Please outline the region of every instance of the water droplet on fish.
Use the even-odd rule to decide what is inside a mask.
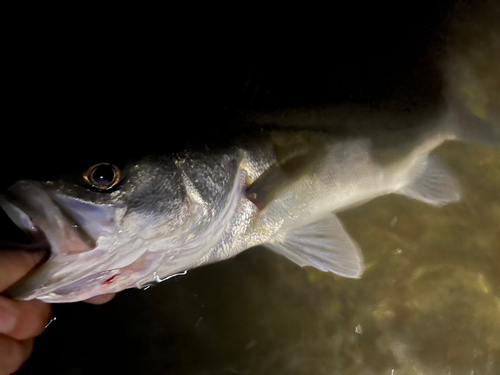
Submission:
[[[141,284],[138,281],[135,285],[137,289],[146,290],[157,284],[156,282],[148,282]]]
[[[173,274],[162,279],[159,277],[156,271],[153,273],[153,277],[157,283],[162,282],[177,276],[185,275],[187,274],[187,270],[185,270],[185,271],[174,274]]]
[[[58,319],[54,316],[54,317],[50,319],[48,323],[46,324],[44,328],[46,329],[47,327],[55,321]]]

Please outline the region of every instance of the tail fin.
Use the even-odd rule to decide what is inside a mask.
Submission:
[[[459,100],[455,98],[448,98],[448,100],[450,111],[450,116],[447,122],[447,125],[450,132],[454,137],[465,142],[469,142],[489,146],[500,147],[500,124],[491,122],[476,115]]]

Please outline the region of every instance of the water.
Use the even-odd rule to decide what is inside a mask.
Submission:
[[[450,167],[463,189],[463,201],[438,208],[397,195],[382,197],[338,215],[363,250],[367,268],[361,280],[349,280],[309,268],[303,269],[261,247],[249,250],[230,260],[197,269],[144,290],[129,290],[121,293],[110,303],[100,306],[77,304],[54,305],[57,318],[36,341],[33,355],[19,374],[31,374],[47,371],[53,374],[107,374],[111,373],[205,375],[231,374],[316,375],[495,375],[500,373],[500,157],[500,150],[456,142],[447,142],[433,152]],[[449,1],[438,7],[419,11],[409,20],[411,33],[396,49],[389,44],[370,51],[366,70],[360,67],[361,52],[354,56],[358,65],[347,72],[360,71],[356,78],[341,79],[351,61],[339,53],[341,61],[332,67],[322,61],[313,77],[329,72],[324,88],[298,95],[299,89],[310,89],[302,75],[296,86],[287,83],[295,70],[290,68],[280,75],[277,67],[290,57],[281,57],[276,61],[258,60],[251,79],[235,82],[242,94],[234,101],[252,107],[302,103],[306,97],[313,103],[338,102],[340,97],[350,97],[353,101],[380,102],[401,95],[403,100],[434,101],[439,82],[425,61],[429,56],[422,52],[439,37],[439,27],[450,11]],[[483,57],[480,80],[490,82],[495,72],[486,68],[496,65]],[[474,34],[483,23],[477,22],[463,32]],[[358,48],[363,52],[378,38],[367,36],[373,40]],[[272,67],[259,76],[259,69],[268,62]],[[489,96],[491,106],[498,93]],[[465,40],[464,46],[476,45]],[[397,27],[405,22],[396,20]]]

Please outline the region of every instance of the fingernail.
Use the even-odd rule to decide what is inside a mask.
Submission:
[[[0,333],[8,334],[10,332],[14,329],[16,322],[16,313],[2,303],[3,302],[0,298]]]

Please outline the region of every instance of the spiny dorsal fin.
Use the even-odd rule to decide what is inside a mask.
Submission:
[[[358,246],[345,230],[341,222],[334,214],[322,220],[296,229],[287,234],[283,239],[265,245],[274,251],[286,257],[301,266],[311,266],[323,271],[332,272],[339,275],[350,278],[360,278],[364,270],[363,257]]]

